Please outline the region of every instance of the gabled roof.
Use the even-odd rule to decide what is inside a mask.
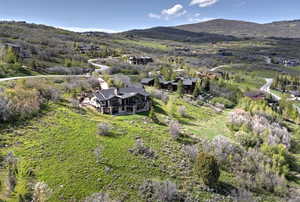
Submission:
[[[134,96],[138,94],[145,96],[149,96],[149,95],[143,88],[129,87],[127,88],[119,88],[121,89],[113,88],[107,89],[99,91],[96,92],[95,95],[97,98],[98,99],[102,101],[111,99],[111,98],[115,97],[124,98],[122,99]]]
[[[244,94],[246,97],[249,97],[253,99],[258,99],[263,98],[267,95],[262,91],[256,90],[258,91],[249,91]]]
[[[145,78],[141,80],[141,83],[148,83],[154,80],[154,78]]]
[[[111,89],[106,89],[99,91],[96,92],[95,95],[98,99],[103,100],[107,100],[112,98],[116,96],[115,93],[115,89],[113,88],[109,88]]]
[[[183,85],[186,85],[184,86],[189,85],[193,85],[193,81],[190,79],[184,79],[183,81]]]

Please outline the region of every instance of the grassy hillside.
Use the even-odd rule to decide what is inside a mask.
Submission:
[[[75,199],[82,199],[100,190],[109,192],[114,197],[118,199],[126,199],[126,201],[141,201],[137,188],[147,179],[171,180],[177,182],[181,185],[187,184],[189,180],[183,175],[179,162],[185,159],[181,144],[171,139],[167,126],[152,123],[144,114],[130,116],[112,117],[98,114],[88,109],[82,115],[62,103],[59,105],[53,105],[39,117],[23,125],[16,126],[4,134],[4,142],[10,146],[1,152],[3,154],[12,150],[18,158],[23,169],[30,170],[30,176],[17,176],[22,183],[17,185],[16,191],[9,201],[17,199],[19,194],[26,195],[30,190],[27,183],[37,181],[42,181],[47,183],[53,191],[50,201],[55,201]],[[211,138],[217,135],[228,132],[225,125],[220,125],[216,128],[218,116],[211,110],[207,108],[198,108],[185,104],[188,108],[189,118],[180,120],[186,130],[195,133],[200,137],[206,137]],[[158,157],[157,159],[149,159],[131,154],[128,150],[134,148],[135,140],[138,136],[153,150]],[[112,136],[106,137],[97,135],[97,124],[105,122],[113,126]],[[97,147],[101,147],[103,151],[98,163],[94,152]],[[160,119],[165,118],[166,106],[160,104],[156,106],[162,109]],[[231,179],[224,172],[222,179],[229,183]],[[5,193],[5,189],[2,185],[1,198],[8,199]],[[211,119],[209,125],[197,125],[207,119]],[[211,197],[203,191],[203,197]],[[200,130],[202,134],[197,134]],[[220,118],[224,119],[222,114]]]
[[[51,193],[49,201],[58,201],[81,200],[93,194],[101,191],[109,194],[111,198],[127,201],[144,201],[140,191],[140,186],[147,180],[169,180],[177,184],[178,189],[183,193],[191,193],[190,197],[215,200],[217,198],[224,200],[227,194],[224,190],[231,192],[238,186],[238,182],[233,173],[222,170],[220,180],[221,191],[212,192],[207,191],[201,180],[191,170],[191,164],[184,149],[187,146],[207,139],[211,140],[220,135],[225,136],[233,141],[235,137],[227,125],[229,110],[219,114],[207,107],[201,107],[192,105],[174,95],[169,98],[175,101],[173,108],[159,100],[155,100],[155,110],[161,123],[157,124],[151,121],[147,114],[114,117],[100,114],[89,108],[79,110],[64,102],[49,105],[39,116],[25,123],[2,126],[1,144],[7,146],[1,150],[2,157],[12,151],[18,160],[17,184],[14,193],[8,194],[5,183],[1,183],[0,198],[6,201],[15,201],[29,197],[36,182],[44,182],[50,187]],[[141,155],[135,155],[129,151],[136,147],[136,138],[141,138],[145,145],[155,152],[155,158],[148,157]],[[181,131],[187,135],[175,141],[169,133],[169,127],[164,123],[171,119],[177,119],[181,126]],[[99,123],[109,124],[111,128],[109,136],[102,136],[98,134],[97,127]],[[277,201],[278,198],[269,194],[258,194],[263,201]],[[7,170],[3,167],[0,171],[1,182],[5,182],[7,175]],[[186,107],[186,116],[182,116],[176,111],[181,105]]]

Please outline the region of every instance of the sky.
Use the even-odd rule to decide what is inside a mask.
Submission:
[[[24,21],[32,23],[49,25],[75,31],[93,31],[116,32],[124,31],[134,29],[140,29],[161,26],[171,26],[201,22],[214,19],[228,19],[248,21],[262,23],[266,23],[274,21],[300,19],[300,0],[0,0],[0,20],[7,20]]]

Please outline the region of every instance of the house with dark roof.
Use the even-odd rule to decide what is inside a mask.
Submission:
[[[266,94],[262,91],[256,90],[258,91],[249,91],[244,94],[244,96],[248,97],[254,100],[261,100],[265,98],[266,96]]]
[[[296,90],[292,91],[290,91],[290,93],[292,96],[292,97],[296,98],[300,98],[300,91]]]
[[[128,62],[129,64],[138,65],[147,65],[149,63],[153,62],[153,58],[146,56],[139,57],[137,56],[131,56],[128,58]]]
[[[153,86],[154,84],[154,78],[144,78],[141,80],[141,84],[144,85],[149,86]]]
[[[21,46],[17,45],[18,44],[8,43],[3,43],[5,44],[0,44],[0,57],[4,56],[4,55],[9,47],[10,48],[14,51],[14,53],[17,55],[21,57],[21,53],[22,49]]]
[[[118,115],[129,114],[133,114],[141,112],[149,111],[151,106],[151,101],[150,96],[143,88],[130,87],[126,88],[113,88],[97,91],[96,92],[91,100],[91,104],[97,108],[101,113],[105,114]]]
[[[160,77],[159,80],[159,84],[161,89],[163,89],[171,91],[177,91],[179,81],[182,81],[183,85],[184,93],[191,94],[193,93],[195,87],[197,82],[200,79],[196,78],[191,78],[177,77],[176,79],[172,80],[166,80],[162,77]],[[147,86],[153,86],[154,84],[154,79],[152,78],[145,78],[141,80],[141,84]]]

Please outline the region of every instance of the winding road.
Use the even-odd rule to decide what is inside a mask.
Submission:
[[[271,78],[265,78],[266,82],[266,84],[261,87],[260,90],[271,95],[272,97],[278,101],[281,100],[281,97],[273,93],[272,93],[270,88],[273,82],[273,79]]]
[[[99,68],[94,71],[99,72],[100,72],[108,70],[110,67],[105,65],[102,65],[95,62],[99,61],[99,59],[90,59],[89,61],[88,59],[88,64],[90,64],[96,67],[97,67]]]
[[[226,66],[227,65],[222,65],[215,67],[209,70],[211,72],[213,72],[217,70]]]

